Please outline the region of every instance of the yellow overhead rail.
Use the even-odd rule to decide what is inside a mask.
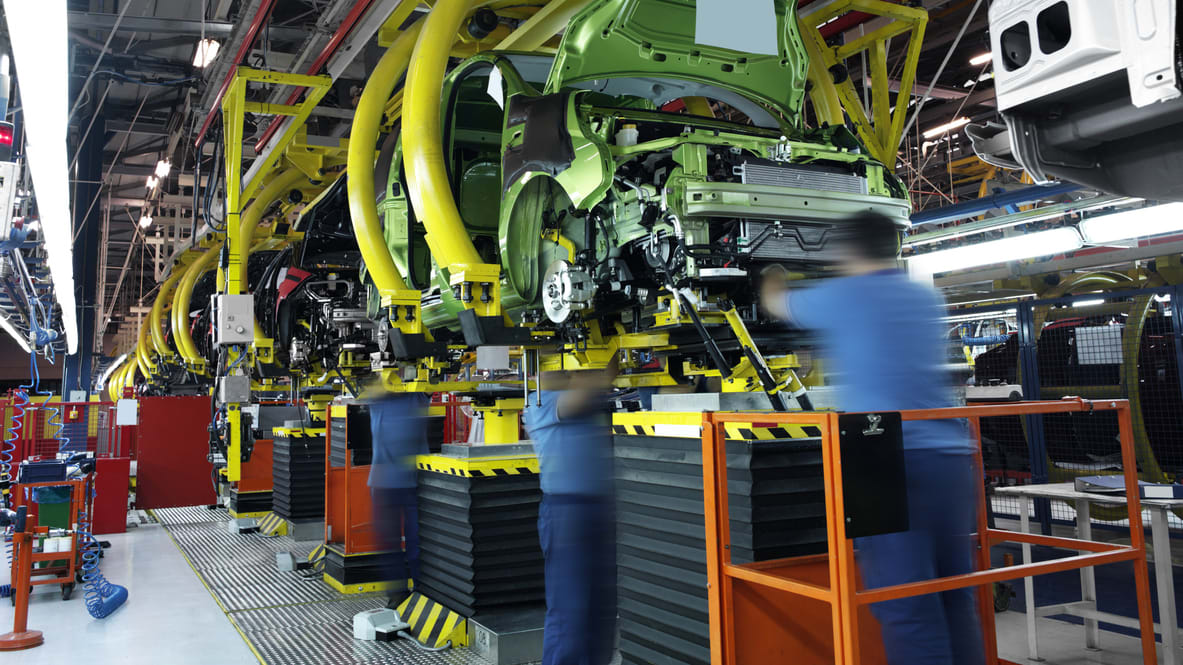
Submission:
[[[915,74],[928,17],[926,10],[879,0],[835,0],[827,3],[818,2],[798,10],[798,20],[802,36],[811,59],[810,79],[815,87],[811,94],[819,119],[835,124],[836,116],[832,105],[835,95],[853,122],[856,132],[873,157],[889,167],[893,167],[908,112]],[[890,20],[886,23],[847,43],[835,46],[828,45],[818,29],[832,20],[852,11],[863,12]],[[843,71],[842,62],[863,52],[867,54],[872,104],[870,117],[864,107],[849,76],[835,82],[833,72]],[[887,65],[888,41],[906,33],[910,35],[893,111]]]
[[[157,366],[150,353],[148,331],[150,319],[144,319],[141,323],[138,335],[138,341],[136,347],[136,354],[142,361],[146,377],[150,377],[156,371]]]
[[[209,249],[186,270],[174,297],[171,318],[174,340],[178,351],[186,363],[197,372],[204,371],[204,361],[201,357],[193,340],[188,321],[189,309],[193,291],[197,281],[213,264],[221,250],[223,244],[219,242]]]
[[[279,200],[302,180],[307,178],[300,169],[292,167],[275,176],[258,194],[242,214],[238,231],[239,242],[231,245],[238,257],[230,262],[231,270],[240,272],[230,275],[230,281],[240,283],[243,292],[247,290],[246,276],[247,264],[255,231],[262,219],[263,214],[275,201]]]
[[[382,226],[377,214],[374,180],[374,148],[377,142],[386,104],[406,70],[424,21],[418,21],[399,34],[373,70],[355,109],[347,162],[349,207],[355,233],[367,270],[383,297],[408,289],[386,245]]]
[[[451,191],[444,152],[440,110],[443,84],[455,35],[462,25],[473,4],[470,0],[440,0],[428,14],[415,46],[407,74],[403,101],[404,127],[410,130],[403,133],[404,161],[409,191],[414,209],[426,228],[426,239],[432,254],[441,268],[447,269],[454,265],[478,265],[481,260],[464,225]]]
[[[182,266],[176,264],[171,274],[161,286],[153,305],[149,316],[148,323],[153,347],[162,359],[166,359],[174,355],[172,350],[168,345],[163,330],[163,315],[166,302],[171,303],[173,292],[178,282],[183,278],[185,271]]]

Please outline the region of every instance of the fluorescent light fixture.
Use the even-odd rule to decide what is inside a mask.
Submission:
[[[32,351],[27,340],[21,333],[9,320],[6,316],[0,315],[0,325],[21,347],[27,353],[31,353]]]
[[[154,190],[158,187],[159,183],[159,178],[153,174],[152,176],[148,176],[146,183],[147,190]]]
[[[929,129],[923,132],[923,137],[927,139],[944,134],[952,130],[962,127],[970,122],[969,117],[961,116],[949,122]]]
[[[76,353],[78,346],[78,336],[72,253],[73,237],[67,147],[69,99],[68,92],[68,51],[66,2],[5,1],[4,8],[20,89],[27,140],[26,151],[31,172],[54,291],[62,314],[62,326],[66,334],[68,354]]]
[[[1018,310],[1013,308],[999,311],[980,312],[946,317],[943,321],[947,323],[960,323],[1003,318],[1016,316]]]
[[[1088,299],[1073,301],[1072,306],[1077,308],[1086,307],[1091,307],[1104,304],[1106,300],[1103,298],[1099,298],[1095,299]]]
[[[969,65],[982,65],[992,60],[992,52],[986,52],[972,57],[969,61]]]
[[[154,219],[149,215],[145,214],[140,217],[139,221],[139,225],[141,228],[145,228],[149,227],[152,223]]]
[[[921,254],[909,258],[909,269],[915,272],[933,274],[1061,253],[1079,249],[1083,244],[1079,234],[1074,227],[1061,227],[1053,229]]]
[[[1183,203],[1172,203],[1134,209],[1087,219],[1078,224],[1085,242],[1091,244],[1104,244],[1123,240],[1183,231]]]
[[[155,168],[155,174],[158,178],[163,179],[167,178],[171,169],[171,162],[168,160],[159,160]]]
[[[203,39],[198,42],[192,65],[199,68],[205,68],[216,56],[220,47],[220,43],[212,39]]]

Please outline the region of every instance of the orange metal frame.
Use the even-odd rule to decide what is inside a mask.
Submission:
[[[984,482],[979,489],[978,534],[979,570],[974,573],[859,591],[853,542],[846,535],[837,413],[703,413],[703,463],[709,597],[711,661],[715,665],[743,665],[759,662],[746,654],[800,653],[799,648],[815,648],[815,653],[832,653],[835,665],[865,665],[882,662],[881,646],[873,640],[873,622],[865,610],[872,603],[968,587],[978,587],[987,663],[1016,665],[998,657],[990,584],[996,582],[1125,561],[1133,561],[1144,665],[1157,663],[1146,555],[1129,404],[1126,400],[1095,401],[1068,399],[899,412],[904,421],[964,418],[969,421],[981,470],[980,419],[986,417],[1100,411],[1117,411],[1130,529],[1130,546],[993,529],[986,525]],[[812,425],[821,430],[829,554],[739,565],[731,562],[725,438],[724,424],[730,422]],[[990,569],[990,547],[1005,542],[1028,543],[1086,552],[1050,561]],[[785,628],[787,608],[805,603],[817,610],[829,605],[829,635],[815,633],[803,639]],[[772,627],[753,637],[749,625]],[[793,651],[769,642],[792,642]]]
[[[352,462],[352,451],[347,448],[345,466],[333,466],[331,461],[332,423],[335,417],[330,414],[325,439],[325,543],[339,546],[342,554],[350,555],[380,552],[383,548],[373,518],[372,500],[368,484],[370,465],[355,466]],[[348,438],[348,421],[346,417],[346,437]]]
[[[71,535],[71,548],[67,551],[28,553],[27,561],[33,564],[41,562],[66,561],[65,565],[55,566],[35,569],[32,574],[39,577],[28,582],[30,586],[57,584],[71,584],[75,582],[78,569],[80,546],[78,533],[76,529]],[[79,523],[82,511],[89,509],[86,505],[88,478],[75,478],[58,481],[13,484],[13,510],[24,504],[23,498],[23,490],[41,487],[52,487],[71,486],[70,508],[74,524]],[[29,529],[31,533],[42,535],[49,533],[48,527],[36,526]],[[13,558],[11,579],[18,580],[18,561]],[[32,547],[30,541],[21,547]],[[36,519],[35,515],[29,514],[29,520]]]

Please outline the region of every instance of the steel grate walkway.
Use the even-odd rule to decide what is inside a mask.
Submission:
[[[317,578],[305,579],[296,573],[276,570],[275,553],[291,552],[303,560],[312,549],[311,543],[299,543],[286,536],[270,538],[257,534],[231,534],[228,530],[229,513],[223,508],[193,507],[159,509],[152,511],[221,608],[242,635],[262,664],[272,665],[489,665],[485,660],[462,649],[429,654],[404,641],[385,643],[356,641],[352,637],[352,618],[357,612],[381,606],[384,599],[380,594],[342,595]]]

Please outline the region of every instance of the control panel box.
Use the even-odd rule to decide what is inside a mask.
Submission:
[[[225,294],[214,295],[214,340],[217,345],[222,346],[245,344],[251,344],[254,339],[254,318],[253,295]]]
[[[247,403],[251,400],[251,382],[250,377],[243,375],[231,375],[218,378],[217,395],[219,404]]]

